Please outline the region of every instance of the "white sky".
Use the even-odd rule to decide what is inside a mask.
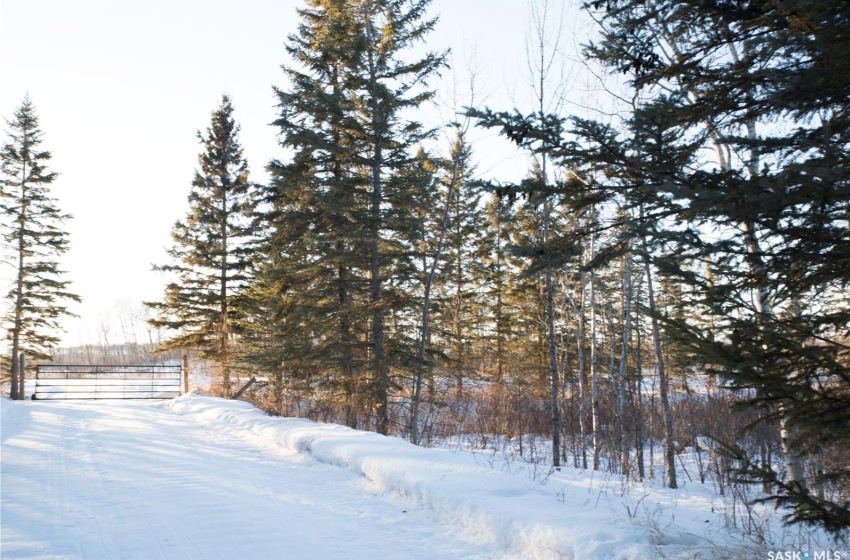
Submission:
[[[66,321],[65,344],[98,343],[106,317],[162,296],[163,278],[151,270],[152,263],[165,263],[172,224],[186,214],[188,194],[200,149],[195,133],[207,126],[223,92],[232,96],[241,141],[255,181],[265,181],[264,167],[271,158],[285,158],[268,123],[276,117],[271,85],[285,86],[280,65],[289,63],[283,43],[297,25],[297,0],[1,0],[0,17],[0,114],[8,120],[28,92],[34,104],[44,133],[44,148],[52,151],[51,169],[61,174],[52,188],[62,210],[74,216],[66,226],[71,236],[71,249],[61,261],[83,303],[73,307],[80,318]],[[526,70],[525,41],[530,11],[526,0],[433,0],[432,13],[441,19],[427,46],[434,51],[452,47],[457,79],[466,80],[465,60],[476,54],[480,97],[491,108],[507,110],[531,97]],[[481,176],[513,179],[525,169],[524,159],[487,131],[474,146]],[[566,21],[561,49],[571,57],[576,50],[575,29],[585,34],[588,26]],[[12,269],[4,265],[0,274],[4,290]],[[440,114],[433,109],[423,118],[437,125]],[[446,72],[441,89],[449,90],[452,72]],[[573,0],[554,0],[553,6],[572,5]]]

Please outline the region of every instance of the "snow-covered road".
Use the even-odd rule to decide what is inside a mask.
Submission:
[[[2,398],[2,558],[85,559],[215,559],[404,558],[499,558],[504,551],[449,531],[428,510],[408,508],[400,497],[390,493],[376,494],[357,473],[303,457],[279,446],[261,444],[183,416],[158,403],[89,401],[12,403]]]
[[[512,468],[515,457],[447,449],[425,449],[400,439],[302,419],[270,417],[246,403],[189,394],[170,401],[12,401],[0,397],[0,558],[13,559],[111,560],[116,559],[164,560],[440,559],[643,560],[658,558],[765,558],[767,546],[748,532],[743,520],[740,531],[728,523],[740,505],[719,494],[715,486],[684,477],[678,490],[665,489],[660,482],[638,483],[604,472],[567,468],[534,474],[545,465],[521,462]],[[746,510],[773,539],[770,550],[828,549],[821,533],[783,529],[779,513],[766,505]]]

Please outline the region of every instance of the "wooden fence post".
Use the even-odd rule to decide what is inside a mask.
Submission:
[[[189,391],[189,359],[187,354],[183,354],[182,359],[182,364],[183,394],[187,394]]]

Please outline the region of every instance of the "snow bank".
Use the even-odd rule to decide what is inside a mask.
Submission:
[[[308,420],[270,417],[247,403],[188,394],[165,405],[178,414],[224,429],[263,445],[271,443],[310,459],[348,469],[360,475],[373,491],[396,494],[413,508],[421,508],[431,512],[453,533],[488,542],[506,550],[508,557],[536,559],[645,559],[653,556],[645,529],[629,522],[627,514],[598,503],[572,503],[554,490],[521,477],[480,466],[471,454],[419,447],[402,440],[336,425],[320,424]]]

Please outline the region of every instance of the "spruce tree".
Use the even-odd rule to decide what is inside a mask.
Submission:
[[[403,180],[418,165],[414,147],[431,134],[418,123],[401,116],[432,97],[426,82],[443,63],[443,56],[431,54],[408,63],[405,58],[411,47],[422,41],[436,22],[424,17],[429,1],[373,0],[309,0],[307,9],[298,10],[303,22],[286,47],[296,66],[283,68],[290,81],[289,89],[277,89],[280,112],[281,145],[294,153],[291,162],[271,162],[272,185],[268,196],[274,210],[270,265],[264,274],[269,283],[279,280],[280,326],[308,334],[302,338],[304,346],[289,349],[288,362],[313,371],[324,370],[322,377],[329,388],[341,387],[349,410],[356,404],[370,417],[374,415],[376,431],[387,434],[389,427],[390,366],[400,366],[414,354],[412,340],[401,330],[388,334],[384,319],[390,311],[402,313],[412,302],[403,296],[411,288],[417,224],[412,211],[414,186]],[[354,424],[356,415],[349,411],[347,421]]]
[[[145,303],[158,315],[149,323],[156,327],[172,329],[180,333],[162,343],[161,350],[181,348],[199,351],[202,358],[213,360],[220,370],[222,389],[225,395],[230,395],[232,358],[240,330],[239,326],[244,310],[242,291],[249,277],[255,250],[252,244],[251,209],[254,201],[247,164],[238,137],[239,128],[233,117],[233,108],[230,98],[224,94],[218,109],[212,113],[211,122],[205,134],[197,133],[203,148],[188,199],[190,209],[185,219],[176,223],[172,231],[173,247],[167,252],[173,262],[154,268],[173,275],[174,280],[168,284],[162,301]]]
[[[458,135],[453,142],[449,155],[449,161],[457,161],[456,188],[450,193],[445,257],[440,274],[442,281],[442,313],[436,319],[442,322],[442,327],[449,352],[448,368],[451,376],[456,380],[459,397],[465,376],[469,375],[473,361],[476,357],[473,345],[474,332],[479,320],[480,281],[483,273],[479,259],[481,253],[486,220],[479,209],[483,193],[481,186],[471,180],[476,170],[471,161],[471,147],[463,136]]]
[[[357,173],[359,152],[351,130],[356,124],[348,74],[363,47],[359,42],[362,26],[344,1],[310,1],[307,8],[297,10],[302,19],[297,33],[290,35],[286,49],[294,64],[282,67],[290,85],[287,89],[275,88],[280,117],[272,124],[280,129],[280,145],[293,153],[290,161],[274,160],[267,166],[272,178],[265,195],[270,210],[264,218],[268,228],[266,251],[270,257],[259,270],[256,298],[259,312],[252,315],[252,338],[261,325],[280,342],[261,352],[252,348],[249,358],[255,361],[263,352],[266,356],[264,367],[279,372],[280,380],[312,382],[344,405],[345,424],[357,428],[363,418],[362,378],[367,352],[363,303],[366,299],[364,258],[368,199],[361,186],[362,181]]]
[[[389,407],[390,375],[385,336],[385,316],[393,306],[385,291],[387,283],[386,271],[391,268],[392,247],[387,247],[387,218],[393,210],[399,216],[404,210],[393,201],[403,192],[387,188],[388,178],[411,163],[411,149],[432,134],[421,123],[403,118],[404,113],[430,100],[434,93],[428,89],[428,82],[445,63],[445,55],[432,53],[411,61],[404,60],[408,51],[419,43],[423,42],[436,23],[436,19],[427,19],[426,12],[431,0],[358,0],[349,4],[362,24],[362,39],[365,46],[351,75],[357,121],[356,136],[361,148],[365,186],[370,196],[367,247],[369,255],[369,304],[371,308],[372,399],[376,413],[376,429],[379,433],[388,434],[390,420]]]
[[[484,205],[483,214],[486,219],[485,230],[486,234],[483,240],[480,255],[483,268],[480,280],[485,312],[489,322],[485,337],[491,356],[488,361],[493,364],[489,369],[492,380],[501,385],[509,374],[509,357],[508,342],[510,331],[510,322],[507,304],[510,280],[512,276],[507,254],[507,246],[510,235],[509,225],[512,219],[512,205],[500,196],[490,194]]]
[[[61,317],[71,315],[66,304],[71,301],[80,301],[79,297],[69,291],[70,280],[63,280],[64,271],[59,268],[58,258],[69,249],[68,234],[60,228],[70,217],[59,210],[48,189],[58,175],[46,167],[52,155],[41,148],[43,135],[31,100],[27,96],[15,112],[12,120],[7,120],[8,140],[2,151],[2,179],[0,183],[0,209],[3,213],[2,234],[12,253],[15,273],[14,284],[7,296],[9,310],[4,316],[11,347],[12,399],[24,399],[24,371],[20,370],[19,356],[23,354],[32,360],[50,359],[50,350],[59,340],[57,334]]]

